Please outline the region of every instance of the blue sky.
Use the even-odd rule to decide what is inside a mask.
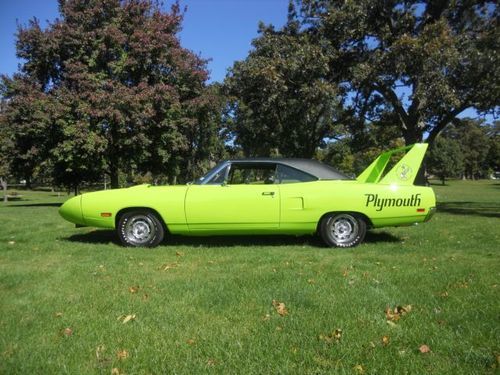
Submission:
[[[212,81],[222,81],[228,68],[232,66],[233,62],[245,58],[251,46],[251,40],[257,36],[258,21],[261,21],[279,26],[283,25],[286,19],[288,0],[181,0],[181,6],[188,6],[183,25],[183,29],[180,35],[183,46],[199,54],[203,57],[213,59],[209,64]],[[54,20],[58,15],[58,9],[57,0],[0,0],[0,73],[10,75],[16,71],[19,62],[15,55],[15,44],[16,22],[26,24],[31,17],[36,17],[46,26],[46,20]],[[165,1],[168,7],[174,1]]]

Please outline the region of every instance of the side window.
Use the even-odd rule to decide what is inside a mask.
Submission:
[[[210,180],[205,184],[209,185],[220,185],[224,183],[228,167],[227,165],[225,168],[223,168],[212,176]]]
[[[232,164],[229,174],[228,183],[231,184],[275,184],[275,165],[264,165]]]
[[[304,172],[298,170],[294,168],[279,164],[278,164],[277,168],[276,177],[276,182],[282,184],[291,183],[308,182],[317,180],[317,178]]]

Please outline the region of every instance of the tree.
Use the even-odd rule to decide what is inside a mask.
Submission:
[[[485,164],[484,169],[490,174],[500,171],[500,121],[495,121],[487,130],[487,135],[489,139],[488,153],[485,160]]]
[[[444,186],[446,177],[455,177],[463,172],[463,161],[464,161],[460,145],[457,141],[440,136],[435,141],[431,148],[427,162],[428,167],[430,172],[436,174],[441,180]]]
[[[110,0],[59,0],[60,18],[43,30],[35,19],[26,27],[20,27],[18,34],[17,53],[25,61],[21,69],[21,75],[37,83],[39,87],[38,94],[48,96],[54,104],[50,119],[57,141],[49,153],[56,180],[76,186],[84,180],[95,180],[103,170],[110,175],[111,187],[118,187],[120,171],[166,175],[172,182],[180,174],[190,174],[181,167],[189,147],[189,137],[193,132],[192,127],[201,126],[197,120],[207,109],[201,98],[206,94],[206,61],[182,47],[177,34],[181,28],[182,16],[178,3],[173,4],[170,12],[164,12],[159,3],[145,0],[130,1]],[[20,122],[13,118],[12,123]]]
[[[11,79],[2,75],[1,90],[4,102],[2,114],[5,137],[9,138],[10,142],[9,152],[10,164],[10,170],[15,177],[25,180],[27,188],[31,188],[31,181],[38,167],[47,156],[50,145],[50,123],[50,105],[48,96],[42,92],[38,83],[26,76],[16,75]]]
[[[335,137],[339,130],[334,125],[340,121],[340,95],[337,85],[324,80],[330,73],[329,59],[322,46],[314,43],[309,35],[300,32],[298,24],[291,22],[281,32],[261,24],[259,31],[261,35],[253,41],[253,49],[245,60],[236,62],[230,71],[225,82],[227,93],[232,99],[233,128],[236,145],[240,145],[247,156],[266,156],[273,154],[291,157],[313,157],[317,147],[324,146],[327,139]]]
[[[5,115],[4,110],[4,105],[3,101],[0,101],[0,186],[3,191],[3,199],[4,203],[8,201],[7,193],[8,181],[10,174],[11,145],[11,141],[9,135],[7,131]]]
[[[488,133],[489,127],[484,125],[483,121],[469,118],[460,120],[456,120],[443,132],[442,136],[455,141],[459,144],[461,153],[463,157],[463,178],[474,179],[485,177],[485,161],[489,151],[489,142]]]
[[[480,1],[462,0],[451,2],[441,1],[390,1],[296,0],[298,14],[292,9],[292,14],[301,23],[303,32],[315,37],[318,44],[330,46],[330,65],[337,69],[329,69],[328,80],[345,86],[347,94],[352,99],[351,108],[361,117],[376,119],[380,109],[391,109],[407,145],[421,141],[427,133],[427,142],[431,143],[443,129],[467,108],[493,112],[500,101],[500,62],[498,53],[500,37],[500,29],[497,24],[498,16],[498,4],[493,1]]]

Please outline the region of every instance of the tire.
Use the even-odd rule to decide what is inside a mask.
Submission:
[[[156,215],[150,211],[146,210],[134,210],[126,212],[120,217],[117,228],[116,228],[118,236],[124,246],[139,247],[154,247],[161,243],[164,238],[165,232],[163,225]]]
[[[333,213],[327,215],[321,220],[320,227],[320,234],[323,240],[328,246],[333,247],[347,248],[356,246],[362,242],[365,236],[367,228],[365,220],[358,215],[351,213]]]

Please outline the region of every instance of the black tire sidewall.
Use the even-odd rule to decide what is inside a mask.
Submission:
[[[164,236],[164,229],[162,223],[158,219],[155,214],[150,211],[142,210],[135,210],[124,213],[120,218],[116,229],[118,236],[121,242],[124,246],[131,247],[154,247],[158,245],[163,240]],[[125,226],[130,219],[138,215],[147,216],[152,222],[154,226],[154,237],[146,243],[142,244],[136,244],[128,241],[127,237],[124,234],[124,230]]]
[[[331,247],[346,248],[354,247],[360,244],[363,240],[366,234],[367,226],[365,220],[360,216],[353,213],[347,212],[339,212],[326,215],[321,221],[320,226],[320,233],[321,237],[327,246]],[[346,214],[351,216],[355,219],[357,223],[359,228],[357,237],[351,241],[347,243],[338,243],[333,240],[329,234],[329,224],[336,216]]]

